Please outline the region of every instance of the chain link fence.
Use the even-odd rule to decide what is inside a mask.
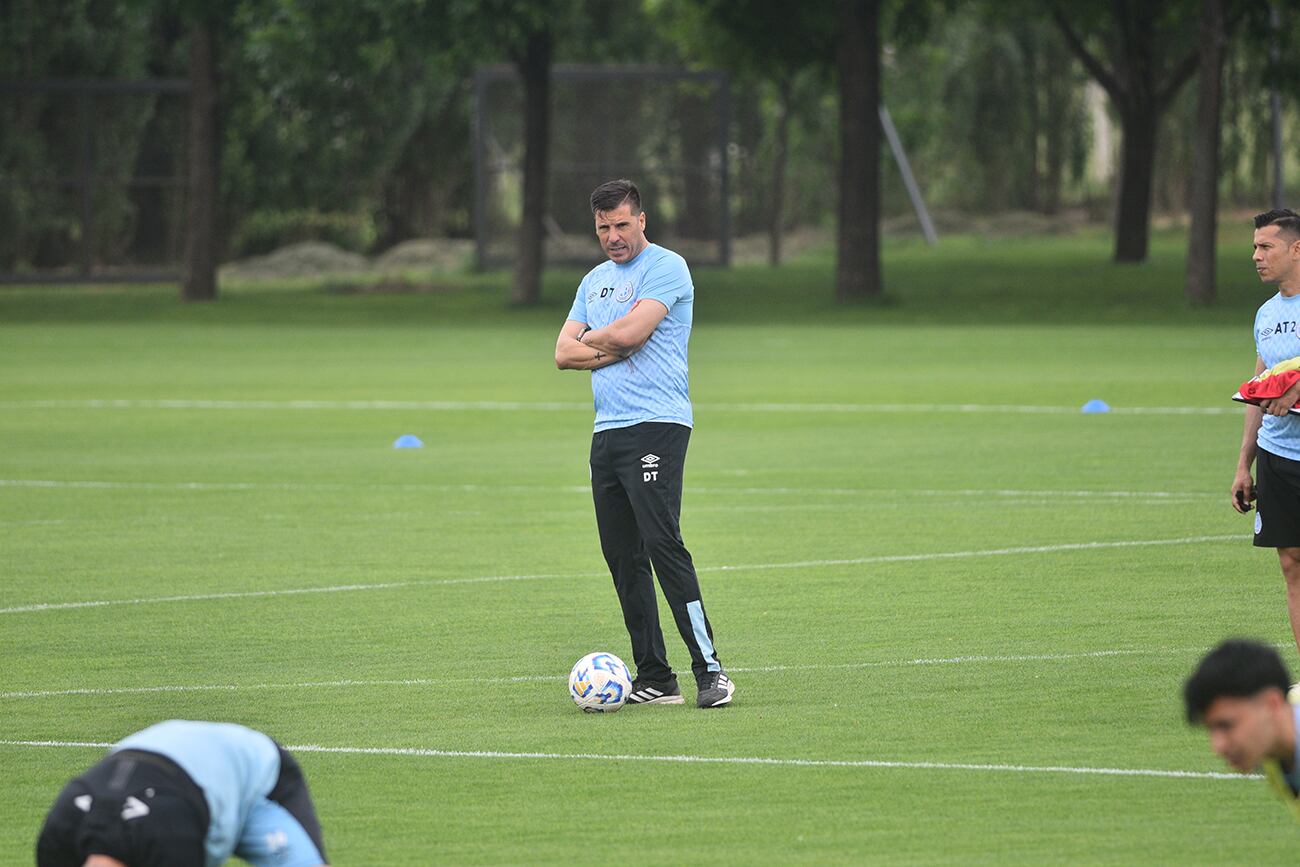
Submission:
[[[558,65],[551,68],[552,115],[546,223],[548,263],[595,264],[602,255],[594,234],[588,196],[597,185],[610,179],[629,178],[640,188],[647,217],[647,237],[683,255],[692,265],[729,264],[731,255],[729,167],[730,85],[725,73],[632,66]],[[523,82],[513,66],[489,66],[478,69],[475,79],[475,231],[478,264],[482,267],[504,266],[513,260],[522,207],[523,117]]]
[[[79,80],[0,82],[0,282],[15,283],[180,280],[183,270],[186,213],[185,147],[188,82],[182,78],[135,81]]]

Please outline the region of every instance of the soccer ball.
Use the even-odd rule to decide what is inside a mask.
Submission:
[[[575,703],[586,713],[614,712],[622,707],[631,691],[632,677],[626,665],[619,657],[607,652],[595,652],[582,657],[572,668],[568,683],[569,694]]]

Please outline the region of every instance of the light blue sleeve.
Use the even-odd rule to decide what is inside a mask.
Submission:
[[[325,860],[306,831],[294,816],[283,806],[266,798],[254,805],[243,828],[235,854],[255,867],[320,867],[325,864]]]
[[[586,323],[590,322],[587,317],[586,298],[588,275],[580,283],[577,290],[574,302],[566,319]]]
[[[649,268],[645,276],[638,295],[639,299],[651,299],[659,301],[671,312],[676,304],[693,296],[693,286],[688,267],[684,259],[674,254],[668,253],[662,257]]]

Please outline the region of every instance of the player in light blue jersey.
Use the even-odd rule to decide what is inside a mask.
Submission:
[[[678,254],[647,241],[639,191],[631,181],[621,180],[604,183],[592,193],[591,204],[597,237],[608,259],[585,276],[557,341],[555,360],[560,369],[591,370],[596,417],[590,459],[591,481],[601,547],[614,580],[637,669],[628,704],[680,704],[685,702],[666,654],[652,572],[657,575],[680,634],[691,655],[699,708],[718,707],[730,703],[735,687],[720,664],[692,559],[681,538],[680,519],[683,468],[693,421],[688,384],[687,346],[692,326],[694,289],[687,263]]]
[[[1300,821],[1300,755],[1296,732],[1300,729],[1300,707],[1288,702],[1286,696],[1291,677],[1278,654],[1272,647],[1253,641],[1234,639],[1222,643],[1205,657],[1185,684],[1183,692],[1187,721],[1207,728],[1212,749],[1238,771],[1245,773],[1260,769],[1275,792],[1296,819]]]
[[[319,867],[326,863],[320,827],[302,772],[294,758],[267,735],[236,724],[172,720],[154,725],[120,740],[104,759],[66,785],[49,812],[37,842],[37,867],[218,867],[234,855],[257,867]]]
[[[1231,504],[1238,512],[1247,513],[1255,502],[1254,546],[1276,548],[1286,586],[1287,605],[1294,638],[1300,648],[1300,416],[1289,411],[1300,399],[1300,382],[1278,398],[1262,402],[1258,407],[1247,405],[1238,465],[1231,489]],[[1257,352],[1256,376],[1280,362],[1300,356],[1300,216],[1290,210],[1274,210],[1255,216],[1253,261],[1262,283],[1277,285],[1279,291],[1259,308],[1254,321],[1254,339]],[[1252,479],[1252,463],[1257,477]]]

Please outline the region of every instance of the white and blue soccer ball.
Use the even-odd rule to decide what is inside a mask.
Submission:
[[[614,654],[605,652],[594,652],[583,657],[572,668],[568,683],[569,694],[578,707],[588,713],[614,712],[623,706],[632,688],[632,676],[626,664]]]

